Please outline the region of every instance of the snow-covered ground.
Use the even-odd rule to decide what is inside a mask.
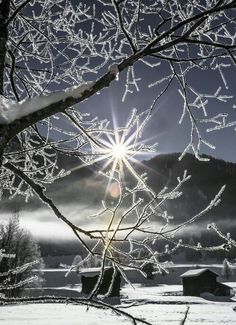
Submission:
[[[123,316],[118,316],[108,310],[100,310],[92,308],[88,310],[85,306],[81,306],[58,304],[39,304],[35,305],[24,305],[5,307],[1,307],[0,320],[0,325],[79,325],[90,325],[113,324],[113,325],[128,324],[132,323],[128,319]],[[158,324],[159,325],[180,325],[185,316],[187,305],[163,304],[150,304],[150,303],[124,309],[133,315],[144,318],[154,325]],[[202,323],[205,325],[210,325],[225,324],[232,325],[236,324],[236,312],[233,311],[231,305],[220,304],[216,306],[211,304],[203,305],[205,304],[194,305],[190,304],[190,308],[186,320],[185,325],[199,325]]]
[[[135,316],[144,318],[154,325],[180,325],[184,319],[187,308],[190,306],[185,325],[215,325],[219,324],[236,325],[236,313],[232,310],[236,303],[236,297],[225,301],[212,301],[197,297],[186,297],[181,295],[182,286],[178,285],[162,285],[153,287],[135,284],[135,290],[127,285],[122,288],[121,306],[123,310],[130,313]],[[0,307],[0,325],[68,325],[95,325],[107,323],[112,323],[113,325],[126,324],[131,324],[130,320],[122,316],[118,316],[109,310],[100,310],[91,308],[87,311],[86,306],[79,306],[68,304],[31,304],[27,305],[21,305]],[[73,289],[80,292],[80,285]],[[236,283],[229,283],[232,287],[236,288]],[[59,288],[67,290],[67,288]]]

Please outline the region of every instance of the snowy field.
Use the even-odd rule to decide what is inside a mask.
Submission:
[[[40,304],[36,305],[26,305],[7,307],[1,307],[0,322],[1,325],[91,325],[112,324],[114,325],[129,324],[132,323],[122,316],[118,316],[108,311],[99,310],[90,308],[87,312],[86,307],[81,306],[54,304]],[[185,305],[164,305],[145,304],[138,306],[124,309],[136,316],[143,317],[153,324],[164,325],[180,325],[185,317],[186,307]],[[230,305],[193,305],[190,304],[190,308],[186,320],[185,325],[195,325],[202,324],[207,325],[228,324],[232,325],[236,324],[236,314],[232,309]]]
[[[165,325],[181,325],[188,307],[189,309],[185,325],[196,325],[201,324],[208,325],[221,324],[236,325],[236,313],[232,310],[236,303],[236,297],[231,299],[227,298],[220,301],[214,301],[208,300],[198,297],[189,297],[181,296],[182,285],[162,285],[153,287],[149,287],[136,284],[134,289],[126,285],[122,289],[122,295],[121,302],[122,310],[138,317],[144,318],[152,324]],[[5,325],[95,325],[107,323],[112,323],[113,325],[126,324],[131,324],[130,320],[122,316],[118,316],[108,310],[100,310],[91,308],[87,311],[86,307],[67,304],[32,304],[26,305],[7,306],[0,307],[0,324]],[[80,285],[73,290],[80,291]],[[236,283],[229,284],[235,288]]]

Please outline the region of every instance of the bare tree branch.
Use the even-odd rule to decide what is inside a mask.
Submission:
[[[20,303],[62,303],[83,305],[100,309],[107,309],[112,311],[119,315],[120,315],[124,316],[130,320],[132,320],[134,324],[140,323],[141,324],[152,325],[149,322],[141,318],[133,316],[130,314],[114,306],[105,303],[105,302],[94,300],[89,300],[85,298],[67,298],[63,297],[47,296],[39,296],[41,297],[33,298],[13,298],[15,299],[7,298],[0,298],[0,304],[4,305]]]
[[[6,24],[10,11],[10,0],[2,0],[0,4],[0,53],[0,95],[3,95],[4,91],[4,71],[6,55],[7,50],[8,32]]]
[[[8,19],[6,23],[5,22],[6,27],[12,22],[19,12],[25,8],[26,6],[31,0],[24,0],[26,1],[22,2],[22,4],[18,6],[14,12]]]

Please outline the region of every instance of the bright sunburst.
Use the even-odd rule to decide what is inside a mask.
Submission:
[[[124,144],[118,143],[114,145],[113,145],[111,149],[111,153],[114,158],[117,159],[121,159],[121,160],[126,158],[128,154],[128,147]]]
[[[133,168],[131,161],[139,162],[135,159],[135,155],[146,154],[154,151],[154,146],[147,145],[140,141],[142,133],[144,127],[148,121],[150,116],[148,111],[141,114],[137,114],[136,110],[133,110],[130,118],[124,127],[118,127],[117,122],[115,118],[113,120],[114,130],[110,130],[110,132],[105,132],[99,140],[99,145],[95,144],[93,153],[98,156],[97,157],[96,161],[104,160],[104,163],[101,172],[104,171],[108,176],[109,174],[110,181],[114,178],[122,179],[125,171],[129,171],[140,182],[142,181],[139,176]]]
[[[114,178],[121,180],[123,177],[125,171],[129,171],[134,177],[139,178],[132,166],[130,161],[136,161],[134,157],[138,154],[143,154],[146,150],[143,151],[144,147],[138,140],[137,129],[133,130],[132,128],[128,129],[129,133],[126,129],[120,129],[116,129],[113,135],[107,134],[107,138],[100,139],[100,143],[102,143],[103,148],[98,148],[98,151],[101,155],[101,160],[105,160],[103,167],[103,171],[109,171],[110,183]]]
[[[117,171],[121,172],[121,170],[125,164],[126,167],[127,162],[136,152],[136,148],[133,148],[133,143],[131,146],[129,143],[128,139],[130,139],[130,136],[126,141],[122,133],[122,135],[118,132],[116,132],[114,137],[113,137],[109,135],[107,136],[107,140],[102,139],[104,140],[101,141],[104,147],[103,149],[100,149],[100,151],[103,155],[106,161],[104,168],[104,170],[107,166],[112,165],[111,172],[111,176],[113,176],[114,172]]]
[[[113,120],[114,126],[114,130],[105,130],[101,137],[95,140],[88,136],[91,141],[92,154],[91,157],[95,157],[91,160],[93,164],[104,161],[104,164],[100,168],[100,172],[104,172],[104,175],[109,176],[108,186],[112,184],[113,181],[121,180],[123,177],[124,171],[130,172],[138,181],[143,183],[143,181],[133,168],[132,161],[138,163],[135,157],[137,155],[150,153],[155,151],[155,145],[147,145],[140,141],[142,131],[149,118],[149,113],[147,112],[137,115],[135,109],[124,127],[118,127],[115,119]],[[119,191],[115,189],[114,192],[116,196]]]

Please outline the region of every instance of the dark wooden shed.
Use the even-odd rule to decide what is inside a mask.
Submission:
[[[200,296],[202,293],[207,292],[211,293],[217,296],[232,296],[234,290],[230,287],[217,281],[218,274],[211,270],[207,268],[203,268],[201,269],[189,270],[181,275],[182,279],[183,287],[183,295],[188,296]]]
[[[108,291],[112,281],[113,281],[112,289],[111,290],[109,294],[110,297],[119,297],[120,295],[121,281],[121,276],[119,271],[115,273],[115,278],[113,279],[114,274],[114,270],[112,267],[105,269],[103,279],[100,286],[98,291],[97,294],[106,294]],[[97,274],[93,276],[82,275],[81,277],[82,287],[82,292],[86,294],[90,294],[95,286],[98,280],[99,275],[97,270]]]

